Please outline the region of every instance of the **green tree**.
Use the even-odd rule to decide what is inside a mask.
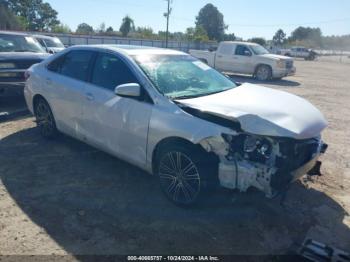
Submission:
[[[106,33],[113,33],[114,31],[113,27],[109,26],[106,30]]]
[[[106,32],[106,26],[104,22],[103,23],[102,22],[97,30],[97,34],[98,33],[102,34]]]
[[[145,38],[152,38],[154,37],[154,33],[152,28],[148,27],[137,27],[136,32],[138,36],[138,37]]]
[[[254,37],[250,39],[249,38],[248,42],[251,42],[264,46],[266,45],[266,40],[263,38],[258,37]]]
[[[25,29],[33,31],[50,31],[52,28],[60,23],[57,17],[57,11],[53,9],[49,3],[46,3],[41,0],[2,0],[7,6],[10,11],[15,15],[19,17],[19,21],[20,21],[22,25],[26,27]]]
[[[322,33],[320,29],[320,28],[301,27],[297,27],[291,34],[291,36],[289,39],[290,42],[303,42],[307,44],[309,46],[318,47],[322,47]]]
[[[224,22],[224,17],[222,13],[213,5],[211,4],[207,4],[200,10],[198,15],[196,18],[196,27],[202,26],[205,30],[210,40],[215,40],[220,41],[223,39],[225,31],[227,27]]]
[[[79,24],[76,30],[76,33],[79,34],[92,34],[94,32],[93,27],[85,23],[80,23],[82,24]]]
[[[128,16],[125,16],[122,21],[122,23],[120,27],[120,31],[124,37],[128,37],[127,36],[130,32],[135,30],[135,27],[133,19]]]
[[[17,30],[24,29],[21,22],[19,18],[12,13],[4,3],[0,3],[0,29],[3,30]]]
[[[53,27],[52,28],[51,32],[58,33],[64,33],[66,34],[71,33],[71,30],[68,25],[64,24],[61,24],[57,25]]]
[[[273,40],[274,45],[279,46],[283,45],[284,44],[286,40],[286,36],[285,32],[281,29],[279,29],[275,34],[273,37],[272,42]]]
[[[224,36],[223,40],[226,41],[235,41],[237,39],[234,33],[230,33],[232,34],[224,34]]]
[[[192,27],[186,29],[186,35],[188,40],[193,41],[200,42],[204,42],[209,40],[209,38],[206,31],[203,27],[204,26],[198,26],[194,28]]]

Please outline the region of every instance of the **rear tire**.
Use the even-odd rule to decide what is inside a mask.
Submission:
[[[34,111],[36,119],[36,122],[42,136],[48,139],[52,139],[56,137],[58,133],[58,131],[56,125],[55,120],[50,107],[46,100],[42,98],[38,98],[38,99],[35,103],[34,107]]]
[[[178,144],[169,144],[160,149],[157,155],[155,170],[158,176],[161,188],[166,197],[175,204],[181,206],[191,206],[200,202],[215,188],[218,183],[217,174],[217,162],[202,150],[195,147]]]

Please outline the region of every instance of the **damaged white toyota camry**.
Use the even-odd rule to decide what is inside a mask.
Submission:
[[[268,197],[272,197],[286,188],[289,184],[305,174],[317,174],[320,167],[319,156],[325,152],[327,146],[321,141],[321,133],[327,125],[325,118],[313,105],[301,98],[291,94],[255,85],[247,84],[238,85],[223,75],[194,58],[184,53],[171,50],[130,46],[105,46],[81,46],[69,48],[30,68],[26,74],[25,96],[28,107],[34,115],[43,136],[53,138],[59,131],[76,138],[133,164],[159,177],[161,187],[167,197],[177,204],[188,205],[197,202],[211,189],[217,185],[244,192],[251,187],[259,189]]]

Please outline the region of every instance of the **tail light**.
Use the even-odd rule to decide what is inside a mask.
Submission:
[[[30,72],[27,70],[26,72],[25,70],[24,77],[25,81],[27,81],[28,80],[30,76]]]

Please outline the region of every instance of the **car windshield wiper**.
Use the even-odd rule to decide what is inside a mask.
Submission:
[[[187,99],[196,98],[200,97],[207,96],[223,92],[230,90],[236,87],[237,86],[233,86],[231,87],[223,90],[219,90],[211,93],[207,93],[192,95],[175,96],[171,97],[173,96],[167,96],[171,99],[174,100],[178,100]]]
[[[185,99],[196,98],[204,95],[183,95],[184,96],[169,97],[173,100],[180,100]]]

